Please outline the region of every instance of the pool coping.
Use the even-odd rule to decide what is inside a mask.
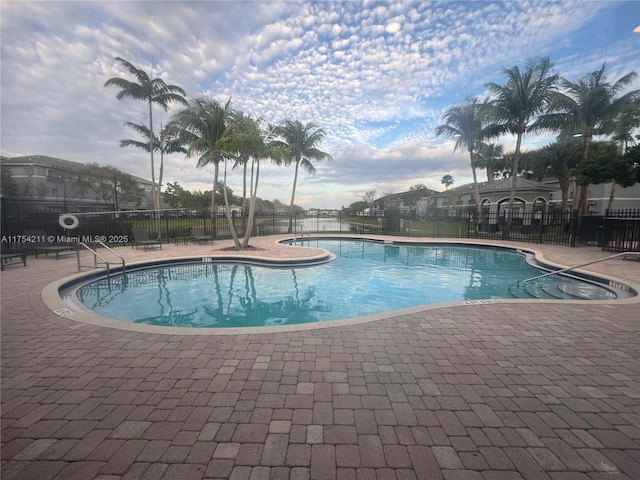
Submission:
[[[633,292],[634,296],[609,300],[523,299],[496,299],[460,301],[423,305],[363,316],[312,323],[253,327],[169,327],[131,323],[100,316],[85,309],[71,309],[71,302],[62,298],[61,291],[82,279],[89,279],[104,275],[104,271],[90,273],[84,272],[65,277],[47,285],[42,289],[41,297],[46,306],[58,316],[84,324],[140,333],[189,336],[199,335],[212,336],[249,335],[297,332],[356,325],[439,309],[463,306],[479,306],[501,304],[561,303],[566,304],[619,304],[640,303],[640,285],[614,276],[577,269],[574,271],[586,279],[606,281],[615,286],[625,286]],[[127,269],[150,266],[154,264],[183,263],[205,259],[209,262],[222,261],[276,266],[291,265],[305,265],[309,266],[330,261],[327,257],[331,252],[321,249],[322,253],[314,256],[281,258],[243,254],[236,251],[231,254],[217,252],[209,255],[173,257],[168,259],[135,262],[128,265]],[[545,267],[558,270],[569,267],[546,259],[540,251],[530,248],[486,242],[447,239],[440,241],[436,239],[391,239],[382,237],[354,235],[347,236],[320,234],[309,238],[326,240],[333,238],[338,239],[363,240],[399,245],[434,245],[432,244],[487,247],[533,255],[537,263]],[[279,239],[276,243],[282,244],[301,239],[293,236]],[[121,270],[121,266],[113,271]]]

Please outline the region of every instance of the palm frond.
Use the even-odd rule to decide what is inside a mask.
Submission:
[[[300,161],[300,166],[308,173],[312,175],[316,174],[316,169],[314,165],[308,159],[304,158]]]
[[[148,139],[150,138],[150,131],[148,127],[142,124],[139,124],[131,122],[125,122],[124,125],[139,133],[140,134],[144,137]]]
[[[130,146],[138,148],[143,150],[147,152],[150,150],[148,142],[142,142],[130,139],[121,139],[120,142],[120,147],[128,147]]]
[[[150,83],[150,79],[147,73],[143,70],[137,66],[120,57],[115,57],[115,60],[131,74],[137,78],[139,84],[144,85]]]

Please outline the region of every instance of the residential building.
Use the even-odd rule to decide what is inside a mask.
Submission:
[[[473,184],[467,184],[441,192],[436,192],[417,201],[416,216],[423,218],[436,213],[440,216],[457,217],[465,215],[476,206]],[[562,193],[556,180],[543,183],[537,182],[518,176],[514,206],[514,216],[518,217],[521,213],[529,212],[557,210],[561,209]],[[593,215],[605,215],[607,210],[640,210],[640,182],[626,189],[615,185],[613,201],[609,202],[613,186],[613,182],[588,186],[588,214]],[[478,182],[478,191],[480,198],[481,212],[496,218],[507,215],[512,182],[513,178],[509,177],[491,182]],[[569,193],[568,210],[573,209],[573,188]]]
[[[388,194],[378,199],[373,201],[373,207],[370,211],[371,216],[382,216],[387,208],[398,208],[401,216],[412,216],[418,214],[419,205],[422,199],[428,198],[439,193],[439,192],[427,188],[411,190],[404,192]]]
[[[229,210],[230,212],[232,217],[241,217],[242,215],[242,207],[234,204],[229,205]],[[225,205],[218,205],[216,208],[216,212],[218,216],[226,216],[227,212],[227,209]]]
[[[110,167],[102,167],[41,155],[8,158],[4,157],[0,158],[0,167],[9,171],[14,191],[9,197],[31,204],[38,211],[65,212],[73,211],[126,210],[151,209],[153,204],[151,197],[152,182],[145,179],[124,173]],[[135,195],[130,195],[133,188]]]

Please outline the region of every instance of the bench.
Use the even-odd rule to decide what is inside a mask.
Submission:
[[[4,271],[6,265],[12,265],[22,263],[26,268],[27,264],[26,258],[27,254],[26,249],[22,245],[16,246],[9,246],[10,244],[1,243],[2,246],[0,250],[0,270]]]
[[[44,253],[48,256],[49,253],[55,253],[56,260],[60,259],[60,255],[74,254],[77,248],[77,245],[65,244],[55,244],[47,239],[51,238],[44,230],[40,229],[34,230],[25,230],[24,235],[34,241],[28,242],[28,251],[33,252],[36,259],[39,253]]]

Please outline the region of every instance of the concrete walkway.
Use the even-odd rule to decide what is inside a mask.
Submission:
[[[239,480],[301,479],[326,480],[494,479],[615,480],[640,478],[640,303],[636,300],[600,302],[511,302],[438,308],[363,324],[257,335],[171,335],[129,331],[82,323],[54,314],[41,299],[43,286],[77,272],[76,258],[29,257],[27,267],[9,266],[1,275],[2,408],[1,479],[6,480],[228,479]],[[164,245],[163,250],[146,252],[120,247],[128,262],[152,258],[220,254],[229,241],[213,245]],[[571,266],[608,255],[598,249],[519,244],[523,248],[538,250],[548,262]],[[616,259],[584,269],[626,281],[640,289],[640,263]],[[275,237],[255,238],[251,254],[267,257],[307,256],[312,253],[274,244]]]

